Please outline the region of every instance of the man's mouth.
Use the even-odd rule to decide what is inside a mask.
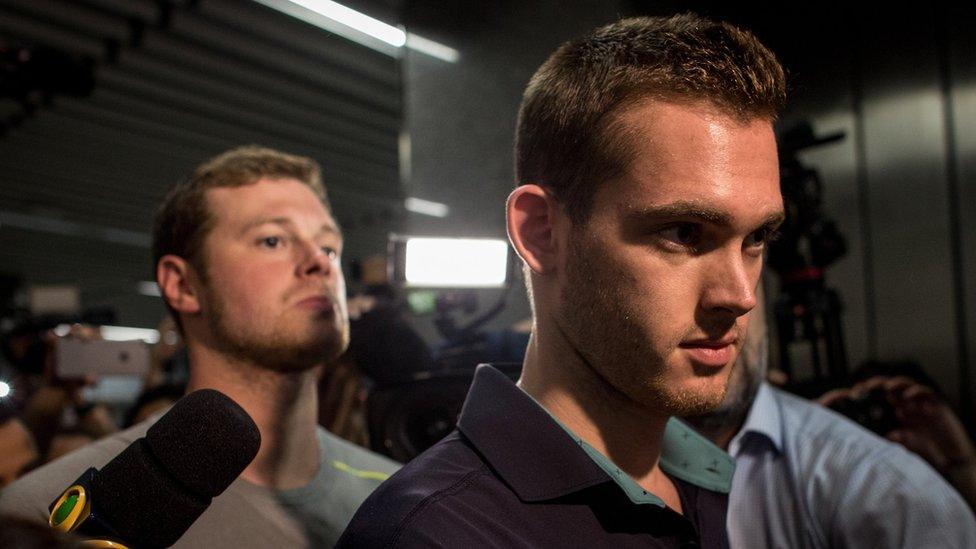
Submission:
[[[299,301],[296,305],[298,307],[304,309],[316,311],[329,311],[333,310],[333,300],[327,296],[321,295],[316,295],[305,298]]]
[[[722,367],[730,363],[734,355],[736,338],[730,337],[726,337],[719,339],[703,339],[686,341],[679,344],[679,348],[684,349],[687,354],[692,361],[701,365],[716,368]]]

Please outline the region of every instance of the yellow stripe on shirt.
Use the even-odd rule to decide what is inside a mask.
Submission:
[[[331,462],[336,469],[357,477],[381,481],[388,479],[390,475],[386,473],[378,471],[371,471],[356,469],[343,462],[335,460]]]

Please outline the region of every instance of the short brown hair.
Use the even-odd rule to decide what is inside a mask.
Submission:
[[[217,156],[200,165],[187,179],[176,184],[170,190],[156,213],[154,221],[152,250],[154,267],[164,255],[172,254],[182,257],[203,274],[207,271],[201,255],[204,240],[211,227],[212,217],[207,207],[206,194],[209,189],[228,187],[238,187],[252,184],[261,179],[294,179],[308,186],[328,208],[328,203],[319,165],[313,159],[288,154],[267,148],[251,145],[233,149]]]
[[[786,101],[785,73],[774,55],[750,33],[723,22],[715,22],[690,13],[669,17],[632,17],[598,29],[583,38],[565,43],[540,67],[528,84],[520,109],[515,144],[516,177],[518,184],[536,183],[550,190],[576,225],[586,222],[597,185],[620,176],[629,166],[632,144],[626,136],[613,135],[615,116],[634,103],[648,98],[670,101],[705,101],[726,114],[741,120],[764,118],[773,120]]]

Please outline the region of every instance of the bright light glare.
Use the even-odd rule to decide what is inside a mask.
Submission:
[[[139,281],[137,285],[136,289],[138,293],[145,296],[154,297],[161,297],[161,293],[159,288],[156,282],[152,281]]]
[[[395,47],[403,47],[406,43],[406,33],[400,29],[330,0],[288,0],[294,3],[311,10],[352,28],[381,40]]]
[[[158,342],[160,338],[159,332],[154,329],[130,327],[104,325],[99,327],[100,328],[102,339],[110,341],[121,341],[142,340],[149,344],[154,344]],[[54,330],[55,334],[63,337],[67,335],[70,331],[71,326],[67,324],[60,324]]]
[[[409,211],[429,216],[442,218],[447,216],[449,212],[449,207],[442,203],[422,199],[414,197],[407,197],[404,202],[404,207]]]
[[[495,239],[409,238],[406,244],[406,263],[404,272],[407,286],[416,287],[465,288],[488,287],[501,287],[505,284],[507,269],[508,249],[506,240]]]
[[[0,380],[0,398],[4,398],[10,395],[11,391],[10,385],[6,382]]]
[[[415,51],[417,51],[450,63],[455,63],[459,61],[460,57],[460,53],[455,49],[426,38],[422,36],[411,33],[407,33],[406,38],[406,47]]]
[[[457,63],[461,54],[455,49],[437,42],[405,31],[331,0],[254,0],[259,3],[375,50],[391,56],[399,56],[403,46],[450,63]]]
[[[255,0],[260,3],[284,13],[371,48],[381,50],[376,43],[370,43],[368,36],[383,43],[388,50],[386,53],[396,52],[405,45],[407,40],[406,33],[401,29],[390,25],[340,4],[329,0]]]
[[[101,328],[101,335],[104,340],[115,341],[128,341],[138,339],[150,344],[154,344],[159,341],[160,335],[158,331],[154,329],[103,325]]]

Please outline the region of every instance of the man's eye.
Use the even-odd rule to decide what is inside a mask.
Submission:
[[[659,231],[659,236],[671,242],[688,247],[696,246],[699,242],[701,238],[702,229],[700,225],[692,223],[683,223],[671,226]]]
[[[260,245],[265,247],[274,249],[280,247],[283,243],[281,238],[276,236],[268,236],[270,237],[265,237],[260,240]]]
[[[776,239],[778,233],[775,230],[767,228],[762,228],[752,233],[746,240],[745,244],[749,247],[758,247],[763,246]]]
[[[334,248],[330,246],[322,246],[321,249],[330,259],[334,260],[339,256],[339,252]]]

